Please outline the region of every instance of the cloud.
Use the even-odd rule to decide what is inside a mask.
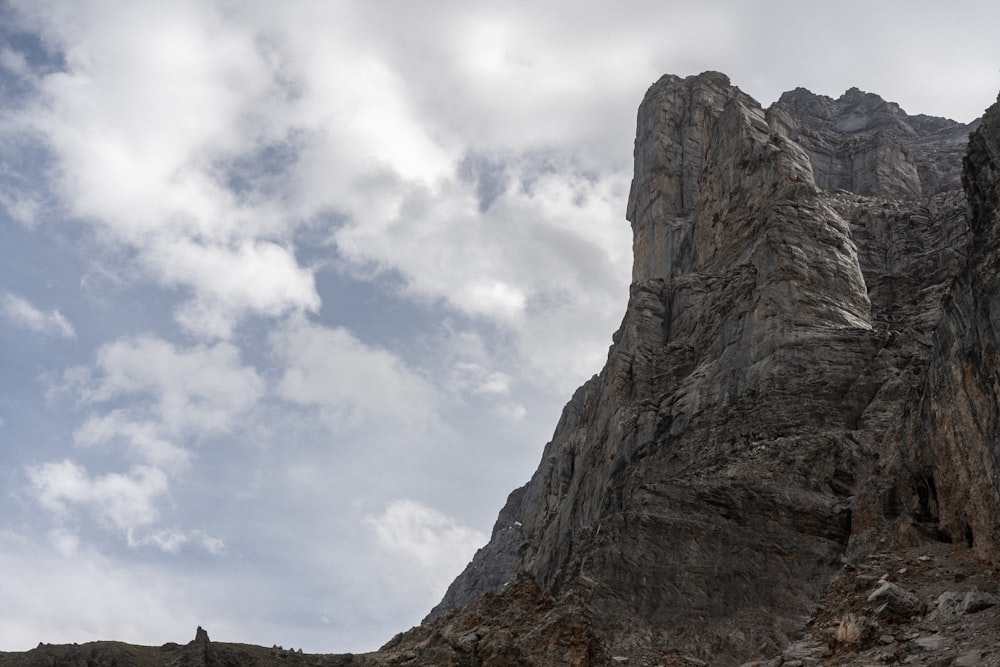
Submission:
[[[396,208],[381,218],[353,217],[337,229],[335,237],[340,255],[359,266],[391,267],[406,279],[406,291],[415,298],[440,302],[465,315],[503,329],[512,336],[520,358],[519,376],[533,378],[566,393],[601,365],[610,337],[620,321],[630,276],[630,229],[623,219],[622,203],[627,199],[628,177],[617,173],[587,176],[555,157],[515,156],[505,166],[512,184],[495,196],[483,213],[475,187],[457,180],[439,183],[439,191],[416,185],[404,189],[378,182],[363,196],[383,202],[396,201]]]
[[[70,557],[77,553],[80,547],[80,539],[78,534],[73,531],[60,528],[52,529],[48,534],[49,542],[57,553],[65,557]]]
[[[429,588],[438,589],[437,594],[441,595],[448,584],[464,567],[470,560],[475,551],[486,543],[488,537],[481,532],[459,525],[446,516],[413,500],[395,500],[389,504],[381,514],[367,516],[364,521],[375,533],[380,548],[393,555],[407,559],[406,570],[419,570],[428,582]]]
[[[456,391],[462,392],[470,391],[474,394],[480,394],[504,396],[510,393],[511,378],[507,374],[497,371],[491,371],[478,364],[467,361],[458,361],[453,367],[449,384]]]
[[[332,328],[299,321],[271,335],[271,346],[285,369],[277,385],[277,394],[286,400],[299,404],[319,408],[327,419],[339,426],[355,426],[387,419],[413,424],[433,422],[437,417],[435,391],[432,385],[389,351],[366,345],[343,328]]]
[[[259,33],[238,22],[232,25],[222,8],[212,3],[140,3],[112,10],[97,3],[55,2],[41,9],[25,2],[19,5],[22,21],[41,30],[45,42],[62,53],[63,69],[36,74],[35,94],[6,124],[10,136],[34,136],[44,147],[51,161],[46,175],[71,217],[95,227],[105,243],[126,249],[147,277],[165,287],[183,287],[190,299],[176,312],[179,323],[192,333],[209,338],[229,338],[234,325],[247,315],[277,316],[292,311],[317,309],[319,302],[311,271],[298,266],[289,239],[293,224],[277,205],[229,187],[227,166],[285,139],[288,125],[272,126],[269,111],[287,92],[258,41]],[[32,192],[25,190],[6,197],[6,205],[23,217],[31,213]]]
[[[40,218],[43,206],[35,194],[27,190],[15,192],[6,192],[0,193],[0,203],[11,218],[28,228],[36,226]]]
[[[224,541],[199,530],[156,529],[152,528],[160,519],[157,503],[169,492],[168,476],[158,468],[141,465],[132,466],[126,473],[109,473],[93,476],[81,465],[67,459],[59,462],[51,462],[28,467],[26,471],[34,497],[41,505],[52,512],[63,522],[71,520],[77,511],[82,511],[99,524],[112,528],[123,534],[129,547],[152,546],[169,553],[176,553],[186,544],[193,544],[216,556],[224,550]],[[80,543],[77,533],[67,529],[64,524],[50,532],[50,539],[58,552],[69,555],[78,550]]]
[[[158,276],[162,284],[183,286],[193,292],[193,296],[178,309],[176,316],[179,323],[189,331],[207,338],[229,338],[236,323],[248,313],[274,317],[290,312],[312,312],[319,308],[320,303],[312,273],[299,267],[291,250],[275,243],[242,241],[235,247],[208,245],[186,239],[175,239],[146,249],[144,257],[152,273]]]
[[[44,507],[60,515],[68,515],[73,507],[81,507],[97,521],[111,526],[131,536],[134,530],[154,523],[159,518],[155,505],[157,498],[166,493],[168,486],[166,475],[158,469],[147,466],[133,466],[126,474],[110,473],[93,477],[81,466],[67,459],[59,462],[46,463],[30,467],[27,472],[37,499]]]
[[[222,541],[199,531],[160,527],[160,506],[169,496],[170,484],[187,471],[196,445],[208,439],[229,436],[265,393],[264,382],[253,368],[242,365],[239,352],[230,342],[179,348],[157,337],[141,336],[108,343],[98,350],[93,368],[75,367],[65,371],[61,391],[75,397],[90,413],[74,431],[74,442],[82,452],[97,449],[114,450],[131,463],[125,471],[92,475],[84,465],[67,459],[28,466],[26,471],[34,499],[64,523],[77,520],[78,510],[99,524],[123,534],[130,547],[153,546],[175,554],[183,545],[196,544],[212,554],[221,552]]]
[[[10,576],[0,577],[0,596],[8,602],[0,609],[0,645],[10,651],[28,651],[40,643],[83,643],[105,638],[142,645],[160,645],[168,641],[184,642],[193,637],[197,625],[208,627],[215,637],[233,637],[238,625],[219,612],[218,601],[227,597],[223,589],[234,581],[219,582],[216,576],[195,571],[173,572],[135,561],[110,558],[81,543],[75,534],[65,531],[53,531],[46,540],[38,541],[7,530],[0,530],[0,569]]]
[[[520,421],[524,419],[527,414],[527,410],[521,403],[505,403],[498,406],[497,411],[500,415],[512,421]]]
[[[146,421],[130,416],[127,410],[113,410],[105,414],[89,416],[74,432],[74,442],[83,447],[93,447],[119,441],[131,457],[165,469],[177,469],[187,464],[191,457],[191,453],[164,436],[162,427],[156,422]]]
[[[206,534],[201,531],[182,532],[178,530],[168,529],[154,532],[144,538],[138,539],[130,536],[129,546],[142,546],[151,545],[169,553],[176,553],[184,546],[193,543],[213,555],[221,554],[225,546],[223,540]]]
[[[0,51],[0,67],[20,77],[29,76],[30,70],[25,55],[22,53],[9,48],[2,48]]]
[[[615,140],[595,139],[595,131],[609,126],[602,114],[618,105],[629,114],[646,75],[618,66],[642,57],[612,37],[629,26],[606,11],[599,43],[609,49],[599,58],[545,28],[524,29],[523,16],[505,18],[490,10],[465,10],[403,22],[383,9],[295,2],[279,11],[263,2],[234,12],[212,3],[141,4],[118,12],[87,3],[55,3],[43,13],[29,3],[19,5],[24,21],[41,29],[48,44],[63,51],[63,71],[38,73],[37,96],[19,118],[53,155],[52,180],[71,213],[97,228],[107,242],[126,247],[149,279],[186,295],[174,316],[183,329],[205,339],[228,339],[246,316],[280,317],[318,311],[320,304],[312,270],[299,264],[294,251],[297,235],[320,226],[332,211],[339,222],[327,231],[340,261],[359,273],[402,275],[408,296],[446,304],[464,314],[509,327],[527,350],[546,345],[522,325],[541,307],[561,313],[581,297],[602,318],[627,284],[628,229],[621,219],[627,190],[629,122],[616,129]],[[396,49],[403,35],[425,54],[418,61]],[[551,73],[583,56],[594,71],[565,67],[566,77]],[[576,383],[583,371],[572,367],[558,383]],[[553,63],[552,39],[571,50]],[[617,323],[601,320],[604,340]],[[361,39],[372,30],[391,39]],[[439,19],[454,28],[441,33]]]
[[[0,310],[5,318],[19,326],[41,334],[71,339],[76,338],[76,332],[68,320],[56,309],[46,313],[33,306],[30,302],[7,291],[0,299]]]
[[[146,416],[136,434],[149,433],[145,425],[152,419],[165,433],[175,435],[197,433],[207,435],[224,432],[234,425],[236,419],[257,402],[264,392],[264,383],[254,368],[242,365],[239,349],[226,342],[180,349],[169,342],[151,335],[120,339],[98,349],[95,370],[80,389],[83,400],[88,404],[97,405],[128,397],[132,411]],[[124,413],[118,412],[89,427],[90,431],[121,435]],[[139,445],[139,452],[149,448]]]
[[[517,393],[512,389],[513,377],[501,371],[492,371],[480,364],[470,360],[471,356],[458,354],[460,360],[454,362],[447,373],[445,384],[448,390],[459,403],[465,403],[469,397],[477,398],[493,405],[492,412],[512,422],[522,421],[527,414],[527,410],[522,404],[510,398]]]

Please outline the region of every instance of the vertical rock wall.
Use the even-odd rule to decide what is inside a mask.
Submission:
[[[981,128],[969,154],[968,181],[974,222],[972,245],[986,248],[965,268],[969,230],[955,150],[970,128],[941,119],[909,116],[893,104],[853,89],[836,101],[800,89],[787,94],[766,112],[720,73],[684,78],[665,76],[649,89],[639,109],[635,150],[635,172],[627,208],[634,234],[634,263],[629,305],[604,369],[572,396],[529,484],[512,494],[487,544],[452,586],[432,617],[468,604],[486,591],[501,591],[520,571],[585,611],[587,623],[613,654],[636,655],[648,650],[683,651],[723,665],[774,652],[800,633],[822,589],[840,570],[849,548],[864,548],[859,535],[889,535],[897,522],[934,521],[931,537],[972,535],[970,542],[994,548],[998,506],[991,471],[996,469],[998,424],[994,323],[999,261],[995,260],[997,143],[992,121]]]
[[[984,558],[1000,557],[1000,101],[988,110],[978,130],[970,137],[963,178],[969,206],[971,235],[965,250],[967,262],[945,299],[943,313],[934,337],[927,371],[915,400],[907,408],[897,452],[903,472],[884,500],[888,513],[911,517],[916,530],[970,546]]]

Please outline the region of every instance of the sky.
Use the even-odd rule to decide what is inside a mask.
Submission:
[[[632,234],[625,218],[637,108],[648,86],[662,75],[718,70],[765,106],[798,85],[836,98],[853,85],[900,104],[907,111],[971,121],[996,99],[1000,83],[1000,3],[985,2],[596,2],[448,2],[264,0],[0,0],[0,601],[0,651],[107,638],[148,645],[189,641],[200,624],[217,640],[327,652],[371,651],[424,616],[481,545],[509,492],[528,480],[572,390],[601,369],[627,303]]]

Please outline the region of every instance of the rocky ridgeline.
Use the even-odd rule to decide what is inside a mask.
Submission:
[[[0,653],[0,667],[302,667],[318,665],[324,667],[373,667],[384,663],[354,655],[308,655],[302,651],[275,646],[268,648],[254,645],[212,642],[206,630],[198,626],[194,640],[182,645],[171,642],[157,647],[132,645],[121,642],[105,641],[64,645],[40,644],[32,651],[17,653]]]
[[[668,664],[671,659],[725,665],[778,655],[799,641],[828,589],[848,575],[844,564],[926,543],[958,545],[968,559],[989,559],[998,554],[998,361],[995,355],[1000,249],[996,214],[1000,111],[991,110],[963,159],[973,126],[904,113],[898,106],[853,88],[836,101],[798,88],[765,111],[720,73],[684,78],[665,76],[650,88],[639,109],[633,182],[627,209],[635,237],[631,300],[603,371],[580,388],[567,406],[533,478],[510,496],[490,539],[424,624],[446,635],[474,601],[489,590],[497,619],[505,618],[503,586],[526,573],[556,600],[564,599],[593,637],[591,663]],[[884,619],[857,615],[867,638]],[[861,639],[841,643],[843,651],[859,650]]]
[[[664,76],[649,89],[638,111],[634,177],[626,211],[634,233],[633,279],[628,307],[603,370],[582,386],[567,404],[532,480],[509,496],[490,538],[422,625],[394,638],[378,652],[361,656],[277,656],[239,648],[246,664],[413,665],[883,665],[1000,665],[1000,580],[992,565],[1000,555],[1000,208],[1000,102],[969,127],[945,119],[908,115],[896,105],[854,88],[835,100],[800,89],[787,93],[766,111],[719,73],[683,78]],[[207,648],[206,644],[141,664],[229,664],[236,648]],[[33,663],[0,660],[1,665],[62,664],[50,650]]]

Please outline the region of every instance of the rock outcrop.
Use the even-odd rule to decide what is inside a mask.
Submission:
[[[898,106],[853,88],[837,101],[801,89],[785,94],[767,112],[720,73],[684,78],[665,76],[651,87],[639,108],[633,183],[626,212],[634,231],[634,266],[629,305],[604,369],[572,396],[529,484],[512,494],[488,543],[454,584],[425,623],[461,616],[463,609],[488,590],[502,609],[503,586],[526,573],[554,598],[572,598],[609,657],[682,656],[724,665],[778,653],[801,635],[826,587],[843,574],[844,562],[864,557],[887,539],[966,541],[983,555],[996,554],[1000,509],[997,495],[1000,413],[995,332],[1000,331],[997,196],[1000,119],[991,111],[970,145],[963,176],[961,157],[973,126],[904,113]],[[894,605],[924,610],[924,605],[889,587]]]
[[[963,177],[969,207],[971,230],[965,266],[945,297],[943,312],[933,340],[928,367],[915,400],[906,407],[902,432],[897,440],[904,473],[888,497],[893,510],[907,513],[945,538],[966,544],[984,558],[995,557],[1000,551],[1000,358],[1000,143],[1000,101],[988,110],[981,127],[970,139]]]
[[[171,642],[158,646],[140,646],[112,641],[100,641],[69,645],[41,644],[27,652],[0,653],[0,667],[306,667],[378,667],[385,664],[383,659],[373,656],[345,654],[337,655],[308,655],[299,650],[241,644],[212,642],[203,628],[197,627],[195,639],[183,645]]]

